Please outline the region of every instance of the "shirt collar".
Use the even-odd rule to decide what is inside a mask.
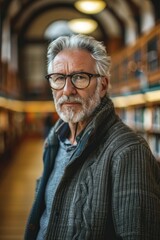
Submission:
[[[60,140],[64,142],[65,140],[68,136],[70,131],[68,123],[62,121],[60,125],[57,127],[56,132],[57,135],[59,139]]]
[[[64,142],[65,140],[68,136],[70,132],[69,126],[68,123],[62,121],[60,125],[57,127],[56,132],[57,135],[60,141]],[[76,137],[76,138],[77,144],[80,139],[82,135],[83,131],[77,136]]]

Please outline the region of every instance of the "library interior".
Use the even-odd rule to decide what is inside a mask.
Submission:
[[[92,36],[105,44],[107,51],[112,59],[110,96],[114,104],[117,113],[126,124],[145,138],[158,162],[160,163],[160,0],[119,0],[87,1],[91,4],[99,1],[102,5],[98,8],[91,5],[85,9],[82,3],[86,1],[66,0],[0,0],[0,124],[0,240],[18,240],[23,239],[24,229],[34,196],[35,182],[42,172],[42,153],[44,141],[50,127],[59,119],[54,106],[51,89],[45,78],[47,71],[47,63],[46,56],[48,44],[54,39],[60,36],[80,33]]]

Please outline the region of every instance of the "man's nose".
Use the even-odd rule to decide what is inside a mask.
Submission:
[[[68,77],[67,76],[65,85],[63,89],[63,94],[68,96],[69,95],[76,94],[77,90],[76,92],[76,89],[72,83],[70,77]]]

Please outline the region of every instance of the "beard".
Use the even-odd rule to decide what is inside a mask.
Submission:
[[[83,98],[74,96],[73,95],[69,96],[64,95],[58,99],[56,99],[56,97],[54,93],[53,94],[55,105],[56,110],[61,119],[65,122],[77,123],[78,122],[83,121],[87,119],[91,116],[95,109],[100,103],[101,102],[100,93],[100,83],[98,80],[96,89],[94,93],[94,94],[87,99],[85,101]],[[78,108],[78,110],[72,107],[67,106],[62,109],[62,104],[64,103],[68,103],[71,102],[78,103],[81,107],[80,111]]]

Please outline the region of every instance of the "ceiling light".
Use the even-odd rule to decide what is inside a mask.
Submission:
[[[80,0],[76,2],[75,3],[75,7],[80,11],[87,14],[96,14],[100,12],[106,7],[106,3],[102,0],[86,1],[88,0]]]
[[[74,19],[68,22],[69,27],[73,32],[77,33],[88,34],[92,32],[96,29],[98,25],[97,22],[91,19],[87,19],[83,18],[81,19]]]

